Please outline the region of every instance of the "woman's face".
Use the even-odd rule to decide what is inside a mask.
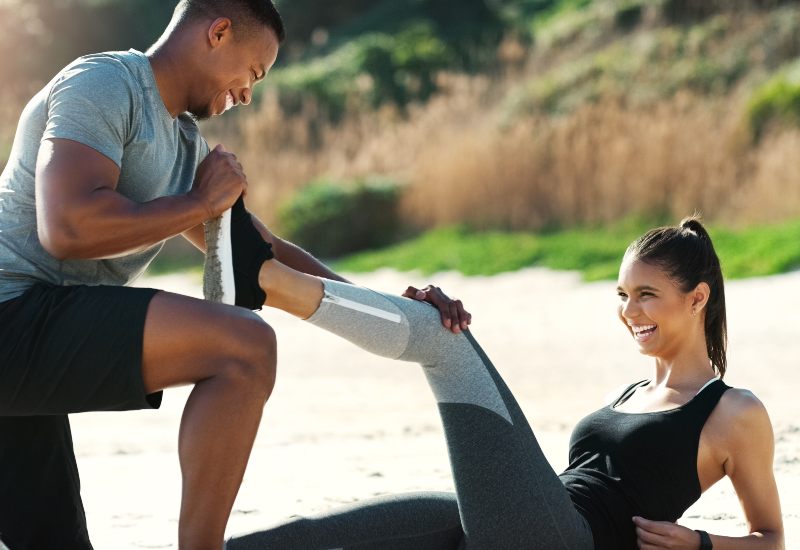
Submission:
[[[689,342],[695,337],[696,323],[701,314],[698,306],[696,290],[685,293],[667,275],[662,269],[626,255],[620,268],[617,291],[620,299],[618,309],[619,317],[637,344],[641,353],[651,356],[665,358],[674,357]],[[694,306],[696,314],[692,315]]]

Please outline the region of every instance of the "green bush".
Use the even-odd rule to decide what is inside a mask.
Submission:
[[[630,30],[640,24],[643,16],[643,5],[638,2],[632,2],[625,2],[615,7],[614,20],[615,26],[621,30],[626,31]]]
[[[748,103],[746,110],[748,124],[753,137],[757,141],[761,137],[768,125],[777,123],[784,124],[800,125],[800,73],[800,64],[792,70],[783,71],[755,90]]]
[[[414,100],[426,100],[435,90],[435,73],[452,64],[452,52],[427,23],[417,23],[396,34],[367,33],[349,42],[327,55],[275,71],[271,77],[273,84],[277,89],[282,107],[288,112],[296,113],[308,99],[317,103],[334,120],[339,120],[350,101],[377,107],[389,101],[402,108]]]
[[[326,180],[317,180],[301,190],[279,207],[278,217],[281,230],[287,238],[318,256],[330,258],[353,252],[382,246],[392,243],[398,236],[400,227],[398,207],[401,190],[399,185],[390,181],[375,179],[367,179],[349,183]]]

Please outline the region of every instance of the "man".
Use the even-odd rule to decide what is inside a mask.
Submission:
[[[281,18],[270,0],[181,0],[165,33],[146,54],[134,51],[89,55],[71,63],[37,94],[23,111],[9,162],[0,179],[0,539],[12,550],[45,548],[90,549],[67,415],[82,411],[157,408],[164,388],[193,383],[180,426],[179,453],[183,484],[179,526],[180,548],[219,550],[265,404],[275,381],[275,333],[251,311],[149,289],[125,288],[147,267],[165,239],[180,233],[204,249],[203,223],[222,214],[247,190],[247,179],[235,156],[219,145],[210,152],[193,119],[221,114],[234,105],[250,103],[254,84],[261,81],[274,63],[284,34]],[[261,251],[300,272],[342,280],[301,249],[269,234],[271,243]],[[452,302],[438,294],[422,292],[419,298],[435,302],[450,325]],[[457,331],[465,314],[458,306],[453,329]]]

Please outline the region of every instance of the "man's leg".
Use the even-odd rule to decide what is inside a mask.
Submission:
[[[0,475],[0,539],[11,549],[38,549],[91,550],[84,511],[79,492],[80,485],[77,467],[73,451],[69,422],[66,415],[31,417],[0,417],[0,470],[4,475]]]
[[[182,549],[221,549],[225,527],[255,436],[264,404],[274,386],[276,345],[274,331],[257,316],[246,310],[153,290],[115,287],[59,287],[39,284],[20,298],[0,306],[0,319],[4,328],[0,335],[0,416],[60,415],[93,410],[125,410],[158,407],[161,389],[176,385],[196,384],[185,408],[179,438],[179,449],[183,478],[183,500],[179,530]],[[0,471],[0,478],[15,484],[13,471]]]
[[[145,324],[142,368],[145,390],[150,393],[169,387],[190,383],[196,384],[184,408],[179,437],[179,453],[183,482],[179,545],[185,549],[221,548],[226,524],[243,476],[265,403],[273,388],[275,378],[276,344],[274,331],[254,314],[239,308],[209,303],[160,292],[152,299]]]

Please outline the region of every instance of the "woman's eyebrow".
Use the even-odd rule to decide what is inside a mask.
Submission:
[[[658,289],[654,287],[647,285],[642,285],[635,288],[634,291],[638,292],[647,291],[658,291]],[[618,292],[624,292],[624,289],[620,286],[618,286],[617,289]]]

